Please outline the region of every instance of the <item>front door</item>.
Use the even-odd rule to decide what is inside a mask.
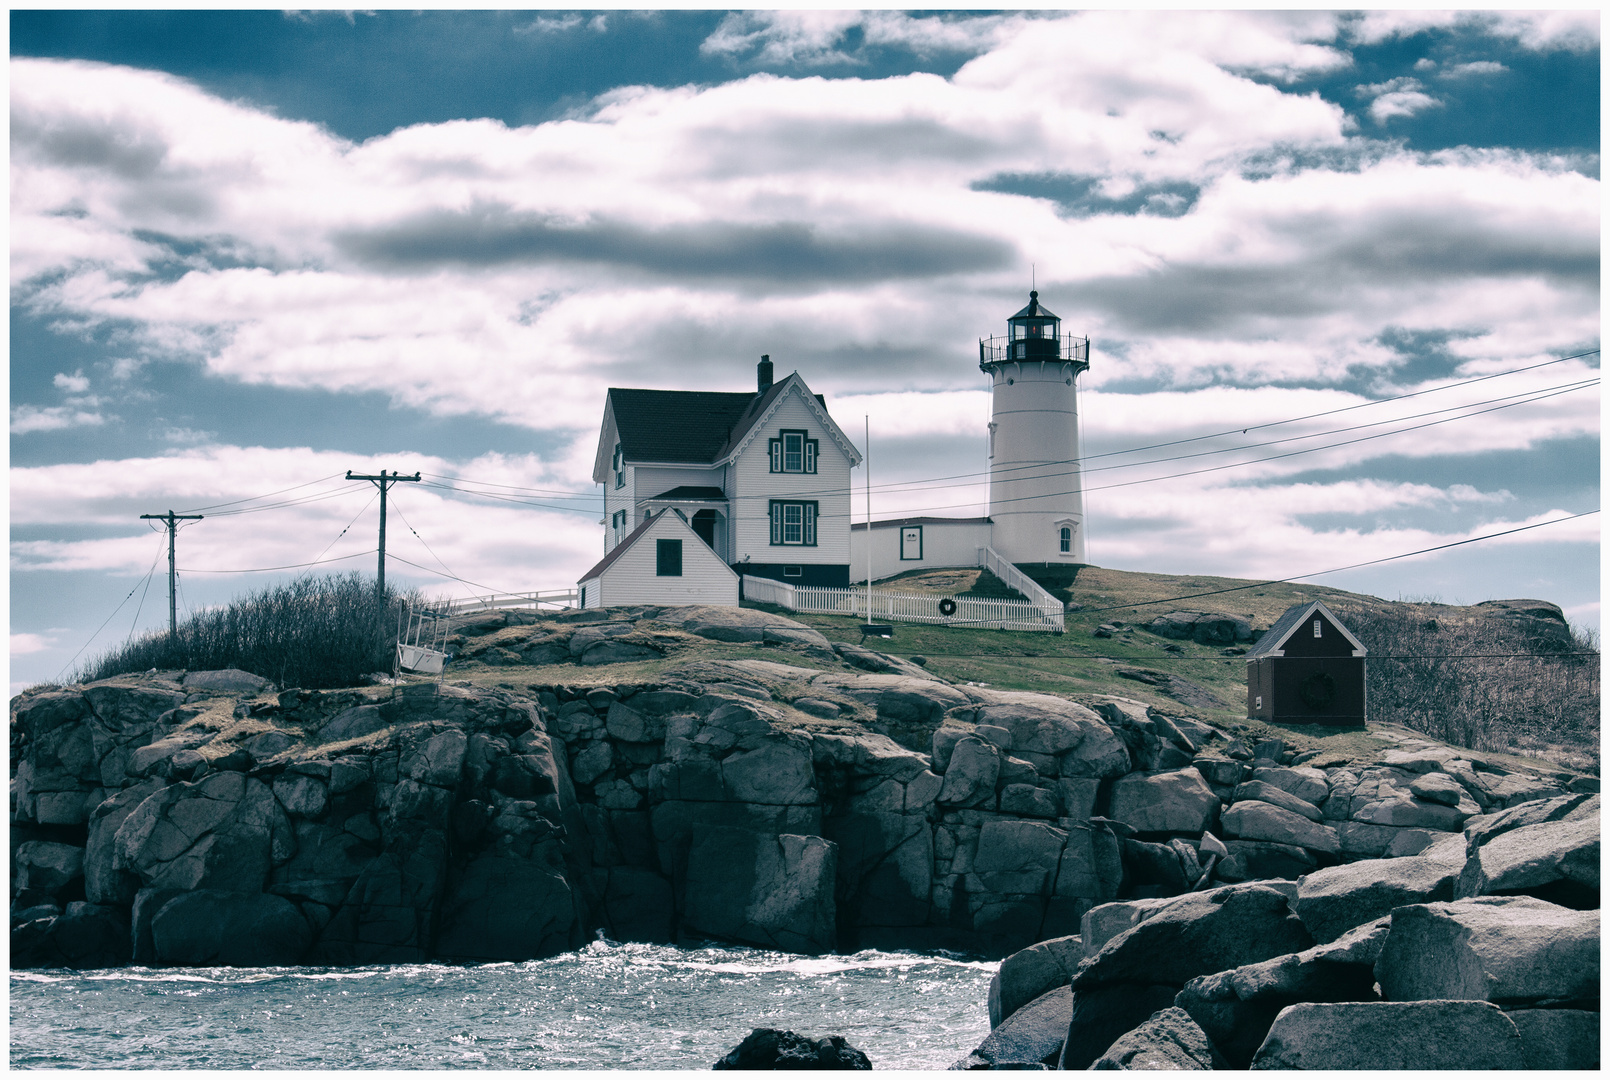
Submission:
[[[901,546],[899,558],[903,561],[919,561],[923,558],[922,547],[922,530],[920,526],[902,528],[900,542]]]

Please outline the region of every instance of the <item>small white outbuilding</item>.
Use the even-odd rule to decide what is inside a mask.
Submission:
[[[651,514],[580,579],[579,607],[589,608],[638,604],[738,606],[739,600],[739,577],[691,527],[678,509],[667,508]]]

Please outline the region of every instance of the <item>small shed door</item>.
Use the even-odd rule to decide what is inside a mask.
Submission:
[[[922,548],[922,526],[902,527],[900,542],[901,546],[900,557],[902,561],[914,561],[923,559]]]

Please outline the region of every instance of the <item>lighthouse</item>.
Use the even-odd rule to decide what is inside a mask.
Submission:
[[[992,379],[992,413],[989,428],[989,512],[993,547],[1004,557],[1034,578],[1069,581],[1077,565],[1085,562],[1085,536],[1077,395],[1079,375],[1089,367],[1089,339],[1061,334],[1061,319],[1040,304],[1037,291],[1031,291],[1028,305],[1009,318],[1007,337],[980,339],[980,367]]]

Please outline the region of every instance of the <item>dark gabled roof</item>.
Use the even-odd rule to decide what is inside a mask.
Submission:
[[[1013,315],[1011,319],[1026,318],[1048,318],[1057,319],[1061,318],[1039,304],[1037,291],[1031,291],[1029,304]]]
[[[874,521],[871,526],[877,529],[929,524],[992,524],[992,517],[957,518],[930,516],[912,517]],[[851,524],[851,530],[866,530],[867,526],[865,522]]]
[[[692,486],[684,485],[676,487],[644,501],[726,501],[726,495],[722,488],[710,486]]]
[[[716,461],[732,429],[758,397],[755,393],[698,392],[611,388],[608,393],[613,408],[624,459],[635,461],[684,462],[709,462]]]
[[[612,388],[608,391],[625,459],[633,462],[710,463],[722,459],[786,387],[787,378],[762,393],[699,392]],[[820,395],[813,395],[825,411],[825,399]]]
[[[1281,651],[1287,641],[1297,628],[1307,622],[1310,612],[1321,611],[1359,651],[1365,648],[1327,606],[1316,600],[1297,604],[1290,607],[1282,615],[1245,655],[1245,659],[1249,661]]]
[[[642,520],[641,524],[611,550],[594,566],[577,579],[577,583],[583,583],[598,577],[625,553],[657,519],[670,511],[662,510]]]

